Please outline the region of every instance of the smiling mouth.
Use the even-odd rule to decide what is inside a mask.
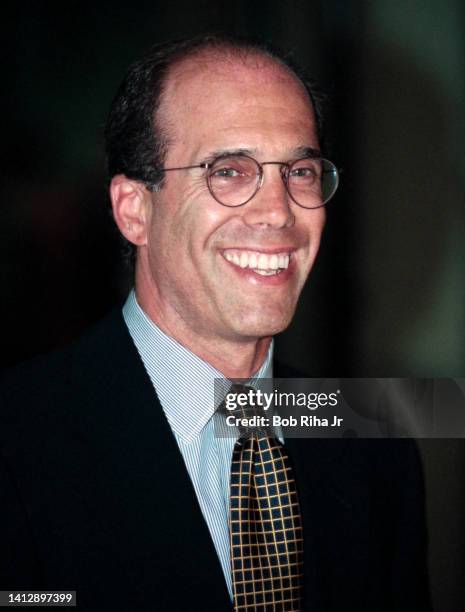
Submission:
[[[231,263],[243,269],[247,268],[260,275],[265,276],[274,276],[280,274],[288,268],[291,256],[289,252],[276,253],[270,254],[257,251],[248,251],[233,249],[226,249],[223,253],[223,257]]]

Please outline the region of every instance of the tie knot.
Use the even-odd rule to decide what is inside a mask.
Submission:
[[[234,383],[230,388],[220,408],[222,413],[234,417],[236,427],[239,432],[239,439],[245,439],[254,436],[262,437],[270,434],[269,427],[268,418],[264,416],[262,408],[257,400],[257,390],[252,387],[247,385]]]
[[[251,386],[235,383],[230,388],[227,395],[229,402],[230,407],[233,402],[234,402],[235,407],[231,409],[231,407],[229,409],[234,416],[246,418],[253,416],[258,415],[258,410],[253,398],[256,392]]]

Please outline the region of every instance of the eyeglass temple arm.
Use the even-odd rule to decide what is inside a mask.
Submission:
[[[187,166],[179,167],[164,168],[160,168],[160,171],[166,172],[167,171],[172,171],[189,169],[202,168],[207,169],[213,164],[205,162],[199,164]]]
[[[159,168],[159,171],[164,172],[183,170],[191,169],[200,168],[208,169],[211,165],[210,163],[203,163],[194,165],[178,167],[164,168]],[[161,186],[158,184],[150,184],[150,188],[153,192],[157,192],[161,190]]]

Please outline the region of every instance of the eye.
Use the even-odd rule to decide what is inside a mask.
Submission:
[[[253,160],[245,156],[227,156],[217,160],[210,169],[209,176],[211,182],[220,184],[229,183],[239,184],[255,180],[258,172],[256,164]]]
[[[211,176],[217,178],[236,178],[241,176],[241,172],[237,168],[229,167],[222,167],[220,168],[216,168],[212,170]]]
[[[320,160],[308,158],[306,159],[299,160],[292,165],[289,174],[289,179],[304,180],[308,183],[311,183],[320,179],[321,177],[321,164]]]
[[[296,177],[301,177],[316,178],[316,173],[314,169],[313,168],[305,167],[300,167],[292,170],[291,175],[291,176]]]
[[[300,166],[296,167],[293,167],[290,173],[290,176],[298,178],[316,179],[318,176],[317,170],[313,167],[309,166]]]

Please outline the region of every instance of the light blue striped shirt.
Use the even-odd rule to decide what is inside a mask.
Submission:
[[[123,316],[129,331],[155,389],[160,402],[177,442],[193,484],[201,510],[211,534],[224,574],[230,595],[233,600],[230,557],[229,530],[228,526],[230,474],[232,454],[235,441],[233,437],[221,438],[214,436],[214,417],[215,409],[214,379],[226,379],[220,372],[161,331],[146,315],[137,302],[134,291],[131,291],[123,308]],[[254,378],[272,378],[272,365],[273,343],[271,343],[266,359]],[[225,384],[225,391],[230,386]]]

